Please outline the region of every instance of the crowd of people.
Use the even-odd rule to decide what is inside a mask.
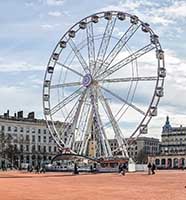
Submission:
[[[35,170],[35,173],[45,173],[46,171],[45,165],[40,166],[38,165],[34,167],[29,165],[28,164],[27,171],[28,172],[34,172]]]

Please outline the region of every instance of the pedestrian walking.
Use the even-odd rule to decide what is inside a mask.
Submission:
[[[75,175],[79,174],[78,169],[78,167],[76,163],[74,165],[74,173]]]
[[[120,163],[118,169],[118,173],[121,174],[122,168],[122,163]]]
[[[147,166],[148,168],[148,175],[151,175],[151,172],[152,164],[149,162]]]
[[[151,168],[152,174],[155,174],[156,165],[153,163]]]

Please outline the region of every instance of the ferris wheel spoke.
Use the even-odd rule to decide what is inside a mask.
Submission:
[[[59,129],[59,131],[60,133],[63,129],[65,130],[62,132],[66,133],[65,132],[68,128],[69,127],[65,127],[65,129],[64,129],[64,124],[67,125],[71,122],[72,117],[74,113],[74,111],[76,108],[78,104],[78,101],[77,101],[69,112],[63,123]]]
[[[69,136],[67,142],[68,147],[72,148],[73,149],[74,149],[73,144],[74,144],[75,136],[75,130],[77,126],[78,121],[80,117],[81,110],[83,106],[84,102],[83,102],[85,98],[87,89],[85,89],[82,93],[79,99],[78,100],[77,107],[75,111],[74,116],[73,115],[71,126],[69,130],[70,132],[69,131]]]
[[[81,134],[82,141],[79,148],[79,154],[81,155],[85,155],[86,153],[87,148],[88,144],[88,142],[91,136],[89,128],[91,123],[92,123],[92,109],[89,107],[90,108],[87,113],[86,121],[83,128],[82,135]]]
[[[129,106],[138,112],[145,116],[145,112],[140,109],[136,106],[134,104],[130,103],[123,98],[117,94],[116,94],[113,92],[107,89],[102,86],[100,86],[103,90],[110,94],[121,101]]]
[[[83,83],[79,82],[71,82],[67,83],[59,84],[52,85],[51,84],[50,89],[61,88],[68,87],[79,86]]]
[[[153,76],[149,77],[136,77],[120,78],[114,78],[108,79],[98,80],[98,82],[99,82],[106,83],[104,82],[110,83],[125,82],[133,82],[137,81],[135,82],[140,81],[157,81],[158,79],[158,77],[156,76]]]
[[[96,63],[93,74],[94,76],[100,68],[104,60],[106,54],[106,50],[107,51],[111,36],[113,32],[115,26],[116,20],[116,18],[112,18],[111,20],[108,20],[104,33],[102,39],[98,52],[97,56]]]
[[[79,132],[80,136],[79,141],[83,141],[82,142],[78,150],[79,153],[81,154],[85,154],[86,150],[88,149],[86,148],[85,148],[87,144],[87,139],[90,138],[90,125],[92,121],[92,119],[90,119],[91,106],[90,103],[86,104],[88,103],[84,102],[82,110],[80,115],[79,116],[79,121],[77,127],[77,131]],[[83,148],[84,150],[85,152],[83,152]]]
[[[95,61],[95,50],[94,37],[93,24],[91,21],[87,26],[86,32],[87,34],[87,38],[88,50],[89,66],[90,71],[92,74],[93,67],[94,69]]]
[[[119,70],[128,64],[140,57],[156,48],[156,46],[150,43],[150,44],[147,45],[133,53],[129,56],[123,59],[117,63],[112,66],[108,68],[107,66],[105,70],[106,71],[104,71],[99,75],[95,78],[99,79],[103,79],[107,77],[115,72]]]
[[[66,105],[68,104],[81,94],[81,93],[83,89],[83,87],[81,87],[75,91],[70,95],[64,99],[59,103],[52,108],[50,112],[52,112],[49,114],[53,115],[60,110]]]
[[[136,31],[137,31],[140,26],[141,25],[133,24],[128,28],[128,29],[122,36],[110,52],[108,56],[106,58],[102,64],[101,69],[96,73],[98,73],[102,71],[106,70],[106,68],[108,68],[119,53],[127,43],[132,37]],[[102,69],[103,67],[103,70]]]
[[[83,77],[83,75],[77,71],[61,63],[57,61],[56,60],[56,64],[57,64],[63,67],[68,70],[69,70],[79,76]]]
[[[113,114],[109,104],[107,100],[105,98],[100,90],[99,91],[99,97],[103,107],[111,124],[115,134],[115,138],[117,139],[118,144],[120,148],[120,150],[122,153],[122,155],[128,157],[127,144],[127,143],[122,135],[122,132]]]
[[[79,62],[86,73],[90,73],[90,69],[89,69],[87,64],[82,55],[80,52],[80,51],[77,47],[73,40],[71,39],[69,39],[69,43],[75,55],[79,61]]]

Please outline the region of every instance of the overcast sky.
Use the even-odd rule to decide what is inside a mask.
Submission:
[[[165,95],[161,100],[158,111],[158,116],[151,121],[149,129],[149,136],[160,137],[162,125],[164,124],[166,116],[169,115],[173,126],[186,125],[186,36],[186,0],[180,0],[117,0],[61,0],[2,0],[0,3],[0,23],[1,27],[0,36],[0,112],[2,113],[9,109],[12,114],[19,110],[24,110],[26,113],[32,111],[36,112],[37,117],[42,118],[42,86],[44,74],[48,60],[54,47],[66,30],[76,22],[85,17],[101,10],[119,10],[133,14],[138,16],[141,20],[150,24],[152,29],[160,36],[160,42],[165,52],[165,58],[167,73],[165,85]]]

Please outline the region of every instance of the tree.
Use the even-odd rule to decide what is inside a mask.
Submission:
[[[0,156],[2,160],[8,160],[13,166],[18,167],[18,157],[20,153],[20,152],[17,148],[17,147],[18,146],[13,144],[13,139],[11,135],[10,134],[6,134],[5,136],[4,132],[1,132],[0,135]]]
[[[140,164],[146,164],[148,160],[148,156],[145,152],[144,149],[141,149],[138,153],[136,158],[136,162]]]

